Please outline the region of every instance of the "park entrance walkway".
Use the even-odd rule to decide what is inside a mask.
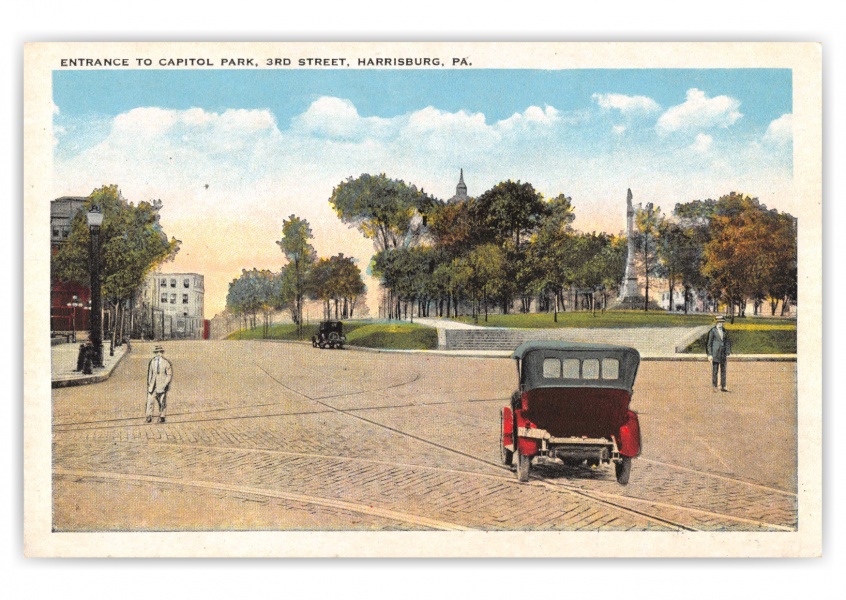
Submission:
[[[561,340],[591,343],[604,343],[629,346],[637,349],[643,357],[657,357],[676,356],[677,348],[681,350],[707,332],[710,326],[678,327],[586,328],[519,329],[515,328],[486,327],[462,323],[446,319],[432,318],[418,318],[415,323],[436,328],[438,332],[438,349],[448,351],[510,351],[523,342],[535,340]]]

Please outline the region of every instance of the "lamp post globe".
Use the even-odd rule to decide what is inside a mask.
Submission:
[[[89,260],[91,288],[91,304],[90,337],[94,350],[94,363],[96,367],[103,367],[102,324],[100,271],[100,231],[103,221],[103,215],[98,205],[94,204],[86,215],[91,237]]]

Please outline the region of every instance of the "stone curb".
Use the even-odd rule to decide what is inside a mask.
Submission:
[[[116,361],[106,369],[99,373],[86,376],[78,376],[65,377],[51,380],[51,388],[60,388],[87,385],[101,382],[107,380],[111,375],[114,370],[123,360],[127,353],[124,351]]]
[[[498,353],[492,354],[475,353],[467,351],[419,350],[390,349],[368,348],[347,345],[343,349],[362,352],[381,353],[418,354],[464,358],[511,358],[511,352],[505,351],[490,351]],[[796,362],[798,356],[794,354],[786,354],[784,355],[738,355],[729,357],[729,362]],[[641,356],[641,361],[665,361],[688,362],[707,362],[705,355],[668,355]]]
[[[460,351],[405,349],[393,349],[360,347],[348,344],[342,349],[360,352],[408,354],[418,354],[464,358],[511,358],[511,351],[488,351],[492,354],[469,351]],[[797,362],[797,354],[785,354],[783,355],[735,355],[728,358],[729,362]],[[669,354],[665,355],[641,355],[641,361],[707,362],[705,355],[691,354]],[[239,340],[243,341],[256,341],[305,345],[312,345],[307,341],[266,339],[264,340]],[[238,340],[224,340],[228,341],[240,341]]]

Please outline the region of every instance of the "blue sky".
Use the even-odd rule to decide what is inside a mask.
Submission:
[[[756,196],[769,206],[792,212],[792,72],[783,69],[635,70],[357,70],[215,70],[59,71],[54,72],[55,195],[86,195],[102,184],[117,183],[129,200],[162,199],[165,230],[183,240],[183,249],[172,268],[205,272],[211,312],[221,309],[227,284],[243,267],[278,268],[282,262],[276,244],[283,219],[294,213],[311,221],[321,256],[342,252],[367,264],[373,246],[337,220],[327,201],[334,186],[346,177],[378,172],[416,184],[444,200],[453,194],[461,167],[471,195],[478,195],[505,178],[530,182],[547,198],[564,192],[574,199],[577,229],[618,232],[623,228],[626,188],[632,188],[636,202],[653,202],[669,213],[676,203],[739,191]]]
[[[430,105],[449,111],[465,110],[485,113],[490,119],[501,120],[534,104],[550,104],[561,110],[574,110],[584,107],[595,93],[610,92],[649,96],[662,105],[670,106],[682,100],[687,89],[698,88],[715,95],[724,94],[741,99],[749,125],[765,125],[782,114],[790,112],[792,103],[791,72],[786,69],[627,69],[533,70],[362,70],[354,69],[302,70],[210,70],[54,71],[54,100],[64,113],[71,115],[97,114],[116,115],[138,106],[156,106],[178,109],[194,107],[216,110],[235,107],[271,109],[283,125],[320,96],[344,97],[353,101],[363,116],[394,116]]]

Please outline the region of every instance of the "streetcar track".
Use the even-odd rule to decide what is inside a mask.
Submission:
[[[273,381],[293,394],[322,406],[327,410],[287,412],[272,414],[229,416],[215,418],[171,421],[176,424],[188,424],[228,420],[338,413],[437,448],[501,470],[512,471],[509,467],[433,441],[379,422],[356,413],[367,411],[462,403],[503,401],[499,399],[483,399],[390,405],[349,409],[339,408],[323,401],[378,392],[411,384],[420,379],[419,372],[410,380],[381,388],[315,397],[310,396],[285,384],[256,362],[255,365]],[[589,492],[575,485],[558,482],[532,475],[532,482],[556,491],[562,491],[666,526],[689,531],[699,531],[693,527],[621,504],[620,502],[640,503],[699,514],[786,531],[796,531],[793,528],[701,509],[653,501],[646,499],[597,491]],[[355,507],[377,510],[386,510],[308,496],[209,482],[170,480],[158,477],[103,473],[111,478],[140,477],[162,482],[272,496],[316,504],[326,501],[349,504],[344,508],[360,512]],[[518,484],[513,476],[495,476],[466,471],[379,461],[347,457],[290,453],[281,451],[184,444],[193,447],[202,447],[218,450],[231,450],[274,453],[366,462],[396,466],[431,469],[437,471],[486,477]],[[722,475],[648,459],[640,459],[647,462],[794,497],[795,493]],[[73,427],[79,425],[135,421],[136,417],[108,420],[55,424],[54,431],[60,433],[132,426],[131,424],[120,424],[95,427]],[[231,408],[212,409],[175,415],[191,415],[266,407],[281,404],[277,402]],[[402,516],[401,522],[413,522],[405,518],[422,519],[427,518],[388,511],[392,514]],[[54,469],[55,474],[72,474],[70,470]],[[449,523],[437,528],[460,527]],[[174,445],[169,443],[145,442],[149,444]]]
[[[184,443],[129,441],[141,445],[168,448],[178,447],[219,452],[234,452],[298,458],[325,459],[342,462],[350,462],[377,465],[387,467],[429,471],[473,477],[501,482],[511,485],[525,485],[516,481],[509,467],[494,462],[478,459],[482,463],[500,470],[508,470],[510,475],[497,475],[462,469],[455,469],[417,464],[313,453],[296,452],[268,449]],[[661,520],[663,524],[681,528],[690,531],[699,531],[694,528],[626,506],[621,506],[615,502],[629,502],[694,513],[710,517],[789,532],[795,531],[795,527],[786,526],[749,518],[697,508],[668,503],[650,499],[598,491],[586,491],[574,485],[546,479],[541,476],[532,475],[531,485],[547,487],[559,492],[563,490],[593,500],[611,504],[617,508],[655,520]]]
[[[364,458],[322,454],[255,448],[242,448],[231,446],[218,446],[198,444],[159,442],[152,442],[148,443],[138,442],[147,446],[158,446],[167,447],[180,446],[207,450],[222,451],[228,451],[285,456],[299,458],[330,459],[345,462],[352,462],[413,469],[418,469],[465,475],[470,475],[483,478],[513,482],[513,478],[509,478],[502,475],[495,475],[461,469],[455,469],[410,463],[404,463],[393,461],[382,461]]]
[[[294,393],[306,397],[310,400],[314,401],[373,393],[377,393],[384,390],[393,389],[414,383],[421,378],[418,372],[412,379],[387,386],[370,390],[362,390],[313,398],[306,396],[276,381]],[[194,411],[187,413],[171,413],[170,417],[177,416],[202,414],[274,406],[280,405],[285,402],[272,402],[266,403]],[[54,423],[53,428],[69,427],[79,425],[129,421],[136,421],[139,417],[122,417],[124,418],[65,423]],[[302,414],[312,414],[313,410],[303,412],[292,412],[291,415]],[[480,400],[460,401],[463,402],[486,401],[494,401],[493,400]],[[406,405],[397,405],[393,407],[400,407]],[[262,371],[267,372],[259,366]]]
[[[249,408],[260,408],[270,406],[278,406],[283,402],[258,405],[252,405],[241,407],[225,408],[185,413],[173,413],[168,416],[169,424],[189,424],[275,417],[299,416],[336,413],[341,409],[329,408],[322,410],[298,411],[244,415],[225,416],[217,418],[193,419],[182,419],[172,420],[176,417],[214,412],[237,411]],[[131,427],[150,427],[140,416],[73,423],[53,424],[54,433],[62,433],[84,431],[91,431]],[[494,402],[506,401],[497,397],[496,399],[479,399],[456,401],[446,401],[381,405],[343,409],[350,412],[374,411],[400,408]],[[87,427],[82,425],[96,425],[108,422],[110,425]]]
[[[720,479],[736,483],[740,483],[752,487],[761,489],[770,492],[776,493],[793,497],[797,497],[798,493],[782,489],[747,481],[742,479],[695,469],[652,459],[639,458],[639,460],[653,464],[669,467],[679,470],[705,475],[716,479]]]
[[[275,455],[302,458],[329,459],[344,462],[352,462],[413,469],[419,469],[454,474],[467,475],[480,478],[506,482],[510,484],[519,485],[513,476],[495,475],[462,469],[455,469],[392,461],[382,461],[356,457],[253,448],[242,448],[230,446],[213,446],[207,445],[161,442],[151,442],[144,445],[167,447],[179,446],[187,448]],[[646,503],[664,508],[677,509],[767,527],[794,532],[795,528],[723,513],[718,513],[698,508],[689,507],[637,497],[597,491],[587,492],[570,484],[552,481],[537,476],[534,481],[539,484],[570,488],[575,491],[640,503]],[[486,464],[494,467],[498,470],[507,470],[511,472],[510,468],[501,464],[483,461]]]
[[[294,393],[328,407],[340,413],[345,414],[362,421],[388,430],[403,436],[408,437],[475,461],[503,468],[508,468],[503,465],[483,459],[476,456],[400,430],[396,428],[366,418],[332,406],[310,397],[281,383],[260,365],[256,365],[272,379],[290,391]],[[614,502],[591,496],[587,493],[564,486],[552,486],[557,487],[575,495],[589,498],[598,503],[613,507],[622,512],[637,515],[650,521],[688,531],[696,531],[696,529],[683,524],[649,514],[638,510],[623,506]],[[548,485],[548,483],[540,480]]]
[[[785,526],[748,518],[725,514],[692,507],[684,507],[677,505],[637,497],[612,494],[605,492],[591,492],[600,496],[618,498],[624,501],[647,504],[664,508],[673,509],[679,509],[712,517],[722,518],[723,519],[728,518],[735,521],[764,527],[773,528],[781,531],[792,532],[796,530],[795,527]]]
[[[117,481],[126,481],[165,484],[187,487],[192,487],[274,498],[307,504],[325,506],[392,520],[446,531],[472,531],[473,528],[443,521],[344,500],[338,500],[309,495],[297,494],[247,486],[241,486],[209,481],[188,480],[155,476],[97,471],[90,471],[66,469],[53,469],[55,475],[71,477],[103,479]]]

